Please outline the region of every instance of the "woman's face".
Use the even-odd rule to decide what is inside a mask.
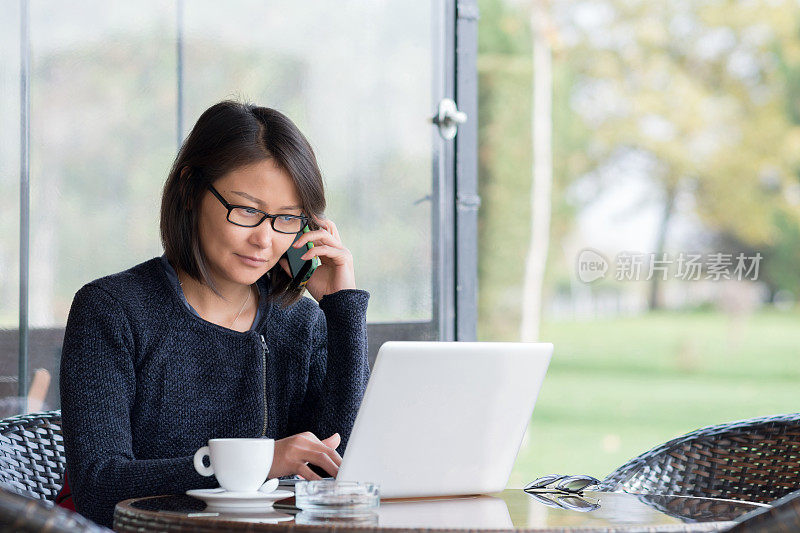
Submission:
[[[294,240],[294,235],[276,232],[272,227],[270,219],[265,219],[258,227],[241,227],[227,221],[227,208],[209,191],[201,199],[199,222],[200,245],[206,258],[214,280],[219,284],[232,283],[246,285],[252,284],[275,265]],[[271,214],[291,214],[298,215],[302,214],[301,203],[295,185],[287,173],[274,164],[274,159],[270,158],[256,163],[234,169],[215,181],[212,185],[228,203],[256,208]]]

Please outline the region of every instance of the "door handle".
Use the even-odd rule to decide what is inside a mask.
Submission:
[[[466,122],[468,117],[466,113],[459,111],[455,102],[452,99],[446,98],[439,102],[438,111],[437,115],[433,117],[432,122],[438,126],[439,132],[442,138],[446,140],[452,140],[457,134],[458,125]]]

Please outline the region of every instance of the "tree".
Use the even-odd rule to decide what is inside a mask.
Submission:
[[[530,27],[527,9],[499,0],[480,0],[481,22],[479,26],[479,187],[482,203],[479,213],[479,339],[519,339],[522,302],[521,282],[525,271],[525,260],[530,233],[532,170],[533,162],[531,128],[533,71]],[[587,148],[591,133],[571,105],[571,91],[576,74],[569,63],[557,60],[563,49],[554,49],[552,116],[557,127],[553,130],[553,183],[549,239],[558,243],[570,231],[580,204],[567,202],[565,192],[575,180],[594,165]],[[560,254],[548,254],[542,294],[545,298],[553,286],[569,283],[571,268]]]
[[[654,252],[661,254],[665,249],[677,194],[690,194],[695,200],[697,215],[721,242],[738,243],[739,248],[768,249],[776,243],[782,231],[776,223],[778,218],[797,226],[800,222],[797,207],[776,191],[796,185],[800,158],[800,130],[789,114],[784,87],[786,77],[777,58],[782,55],[798,58],[797,7],[792,2],[742,3],[721,0],[701,3],[689,0],[665,2],[611,0],[603,1],[559,3],[562,23],[568,26],[573,38],[570,55],[581,78],[572,91],[586,120],[593,124],[596,148],[606,161],[636,153],[651,160],[654,196],[643,201],[659,201],[663,209]],[[602,25],[573,22],[582,18],[573,16],[580,9],[592,11],[605,19]],[[653,277],[650,295],[651,308],[659,307],[658,275]]]
[[[528,249],[523,287],[521,328],[520,337],[523,342],[533,342],[538,340],[542,305],[542,296],[549,243],[553,170],[552,157],[552,49],[551,42],[553,35],[547,0],[533,0],[530,14],[532,42],[533,64],[532,97],[533,101],[531,118],[533,147],[533,182],[531,186],[531,215],[530,222],[531,234]]]

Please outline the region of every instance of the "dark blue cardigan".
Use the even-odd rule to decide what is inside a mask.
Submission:
[[[322,439],[338,432],[343,439],[338,451],[343,454],[368,378],[366,319],[368,292],[348,289],[324,297],[318,305],[307,297],[285,309],[271,302],[254,330],[240,333],[208,322],[190,313],[172,287],[157,257],[123,272],[95,280],[77,291],[66,326],[60,373],[64,442],[70,486],[78,512],[99,523],[111,527],[115,503],[127,498],[184,492],[189,489],[217,486],[215,480],[196,474],[191,456],[211,438],[263,436],[277,439],[309,430]],[[269,290],[264,279],[258,281],[262,290]]]

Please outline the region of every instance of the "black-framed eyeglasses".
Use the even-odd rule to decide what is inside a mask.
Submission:
[[[301,231],[308,221],[308,217],[302,215],[280,214],[270,214],[252,207],[240,205],[235,205],[228,203],[212,185],[207,186],[212,193],[223,205],[228,210],[227,219],[230,223],[243,227],[254,227],[258,226],[269,217],[273,229],[277,232],[287,234],[295,234]]]
[[[597,479],[588,475],[575,475],[571,476],[565,475],[549,475],[538,478],[524,487],[523,491],[530,492],[550,492],[554,491],[575,494],[580,494],[589,487],[599,485],[601,482]]]

